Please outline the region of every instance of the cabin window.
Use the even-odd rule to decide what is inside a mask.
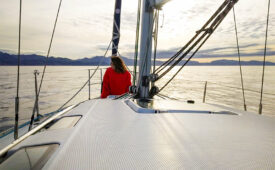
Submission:
[[[4,169],[21,170],[31,170],[42,169],[43,167],[54,152],[57,148],[58,148],[59,144],[51,144],[47,145],[33,146],[22,148],[17,151],[9,157],[0,165],[0,169]]]

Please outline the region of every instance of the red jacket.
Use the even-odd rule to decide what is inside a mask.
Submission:
[[[123,73],[119,73],[115,72],[115,70],[110,67],[108,67],[104,75],[103,82],[101,97],[101,98],[105,98],[109,95],[120,95],[125,93],[129,91],[129,86],[131,86],[131,76],[129,72],[127,71],[126,71]]]

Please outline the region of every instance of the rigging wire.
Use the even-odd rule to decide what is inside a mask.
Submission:
[[[31,130],[34,119],[34,115],[35,115],[36,108],[35,106],[37,105],[38,101],[37,99],[38,99],[40,94],[41,89],[44,78],[47,65],[47,61],[49,57],[50,52],[53,40],[56,27],[57,23],[60,10],[60,9],[62,5],[62,0],[60,0],[59,3],[57,14],[56,16],[54,25],[51,37],[50,42],[48,49],[47,54],[45,61],[45,64],[43,70],[42,76],[40,81],[39,90],[38,88],[37,98],[35,101],[32,114],[31,120],[29,128],[29,132]]]
[[[113,100],[122,99],[128,98],[132,98],[133,96],[128,92],[125,93],[120,95],[114,98]]]
[[[238,34],[236,19],[235,10],[233,5],[233,15],[235,28],[236,42],[238,54],[239,66],[240,72],[241,82],[242,90],[243,100],[244,110],[247,111],[247,109],[245,97],[244,86],[243,79],[242,68],[241,64],[240,51],[239,47]]]
[[[57,73],[66,72],[72,72],[79,71],[88,70],[86,69],[77,69],[73,70],[68,70],[54,71],[49,71],[51,72],[48,71],[44,72],[48,74],[52,73],[56,73],[59,72]],[[33,73],[28,73],[30,72],[22,73],[21,71],[20,75],[22,76],[23,75],[33,75]],[[18,74],[16,73],[17,74],[10,73],[6,73],[8,74],[2,74],[5,76],[13,76]],[[45,81],[47,80],[42,80]],[[65,66],[67,66],[66,64]]]
[[[163,13],[162,17],[163,15],[162,19],[162,23],[160,27],[161,28],[163,28],[165,15],[164,16],[164,11]]]
[[[21,51],[21,24],[22,8],[22,0],[20,0],[19,19],[19,32],[18,49],[18,58],[17,75],[17,88],[15,102],[15,117],[14,134],[14,139],[17,139],[18,137],[18,128],[19,112],[19,94],[20,78],[20,63],[21,53],[20,55]]]
[[[24,148],[24,150],[27,156],[30,169],[31,168],[33,168],[30,158],[30,157],[27,151],[27,148]]]
[[[197,31],[194,37],[190,40],[189,41],[186,45],[179,50],[175,55],[165,62],[160,66],[157,68],[155,74],[158,74],[160,72],[166,67],[172,63],[170,62],[173,62],[187,47],[198,37],[203,30],[206,30],[206,28],[211,22],[220,12],[224,7],[226,7],[227,4],[228,6],[228,2],[225,0],[223,3],[215,12],[210,18],[202,27],[200,30],[201,31]]]
[[[112,40],[111,40],[105,52],[104,57],[101,58],[97,66],[97,67],[89,78],[73,96],[61,106],[58,110],[60,110],[66,105],[73,99],[74,99],[75,95],[76,97],[88,83],[90,79],[94,76],[97,70],[98,70],[103,59],[104,58],[106,57],[107,53],[109,50],[110,46],[112,42]]]
[[[157,47],[158,37],[158,31],[159,17],[159,10],[157,10],[155,14],[155,23],[154,38],[154,53],[153,68],[153,73],[155,72],[156,60]]]
[[[225,17],[228,12],[229,12],[230,8],[228,9],[227,7],[226,11],[223,12],[218,16],[216,18],[210,26],[210,27],[206,29],[204,28],[198,31],[197,30],[197,35],[196,35],[188,42],[186,46],[182,49],[180,50],[184,51],[186,47],[188,47],[196,38],[198,39],[192,44],[192,46],[188,48],[182,56],[176,61],[165,71],[158,77],[160,78],[162,77],[175,67],[178,64],[187,56],[189,52],[191,52],[193,48],[197,46],[200,42],[201,41],[207,36],[206,40],[204,41],[203,42],[197,50],[192,54],[191,58],[186,61],[189,61],[199,49],[212,34],[215,30],[217,27]],[[196,37],[203,31],[205,32],[199,37],[198,38]],[[208,37],[207,35],[208,33]]]
[[[165,99],[167,99],[167,98],[171,100],[180,100],[172,97],[169,97],[169,96],[159,93],[156,95]]]
[[[231,9],[237,1],[228,1],[226,0],[212,16],[206,23],[202,28],[201,30],[197,31],[196,35],[179,51],[182,51],[187,47],[197,38],[197,39],[192,45],[192,46],[187,49],[184,54],[183,54],[167,69],[154,81],[156,81],[160,79],[165,75],[172,69],[189,54],[190,51],[200,43],[200,44],[197,48],[193,53],[184,63],[178,70],[169,80],[159,91],[159,92],[163,90],[175,77],[182,69],[191,59],[197,52],[208,39],[220,24]],[[204,32],[199,38],[198,35],[202,32]],[[211,22],[211,25],[206,30],[206,28]],[[179,52],[176,54],[177,56]],[[201,43],[199,42],[202,41]]]
[[[270,5],[270,0],[268,0],[268,10],[267,15],[266,26],[265,41],[264,54],[263,69],[262,74],[261,89],[260,101],[259,108],[259,114],[262,114],[262,104],[263,92],[264,78],[265,72],[266,56],[267,45],[268,31],[269,21]]]
[[[135,48],[134,64],[134,70],[133,83],[134,87],[136,83],[137,67],[137,60],[138,56],[139,40],[139,34],[140,30],[139,32],[140,26],[140,15],[141,11],[140,13],[141,7],[141,0],[139,0],[138,3],[137,19],[136,33]]]
[[[231,86],[225,85],[221,83],[213,82],[209,82],[208,80],[208,84],[213,84],[223,87],[234,89],[242,90],[243,89],[238,87],[234,86]],[[254,93],[262,93],[260,92],[255,90],[249,89],[244,89],[246,91]],[[275,94],[271,93],[269,93],[263,92],[263,94],[274,96],[275,96]],[[205,82],[203,81],[197,81],[200,82]],[[187,81],[189,80],[184,80]]]
[[[165,84],[162,88],[160,88],[159,92],[160,92],[174,79],[183,68],[191,59],[196,53],[200,48],[206,41],[210,36],[212,34],[208,34],[210,35],[205,38],[205,39],[197,49],[185,62],[178,70]],[[164,76],[163,74],[159,79]],[[173,65],[172,69],[174,67]]]
[[[213,32],[208,34],[206,31],[194,44],[193,44],[191,48],[186,51],[179,59],[179,60],[170,67],[169,70],[165,71],[162,75],[160,75],[158,79],[159,79],[169,72],[172,68],[178,64],[190,51],[202,40],[204,41],[199,45],[199,46],[193,53],[185,62],[181,67],[172,77],[161,89],[160,91],[169,84],[172,80],[191,59],[201,47],[204,44],[214,31],[221,22],[222,20],[214,27],[216,28],[212,28],[212,25],[211,27],[213,30]],[[208,36],[205,35],[209,34],[208,35]]]
[[[57,13],[53,29],[51,37],[50,42],[48,49],[46,58],[44,67],[41,79],[39,88],[38,93],[39,96],[41,89],[45,73],[47,65],[47,60],[48,60],[51,48],[54,36],[57,23],[60,10],[62,4],[62,0],[60,0]]]

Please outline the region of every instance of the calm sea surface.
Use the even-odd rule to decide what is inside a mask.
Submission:
[[[239,67],[235,66],[190,66],[184,68],[180,74],[172,81],[170,85],[165,88],[162,94],[182,100],[186,100],[191,99],[200,102],[202,101],[205,81],[208,81],[207,93],[206,98],[206,102],[220,104],[234,108],[243,109],[243,102],[240,79]],[[40,113],[43,114],[57,110],[62,105],[87,81],[88,75],[87,69],[91,69],[96,67],[78,66],[48,66],[47,69],[41,91],[39,101]],[[0,132],[14,125],[14,103],[16,92],[16,67],[12,66],[2,66],[0,69]],[[34,77],[33,71],[36,69],[42,72],[43,67],[39,66],[25,66],[21,67],[20,88],[20,111],[19,115],[20,123],[30,120],[35,98]],[[259,105],[262,67],[256,66],[243,66],[245,94],[248,111],[257,113]],[[266,70],[263,100],[263,115],[275,116],[275,67],[269,66]],[[100,72],[98,71],[91,82],[91,98],[98,97],[100,94],[100,79]],[[88,99],[88,85],[82,91],[70,104],[77,103]],[[174,73],[170,73],[166,78],[157,84],[160,88]],[[41,77],[41,74],[39,74],[38,81]],[[176,72],[177,68],[172,71]]]

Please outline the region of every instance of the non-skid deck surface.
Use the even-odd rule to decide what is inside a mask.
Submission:
[[[273,118],[251,114],[232,115],[216,114],[171,113],[153,114],[140,114],[135,112],[122,100],[99,100],[88,101],[80,105],[68,114],[79,114],[83,116],[75,127],[68,129],[48,131],[42,132],[32,136],[21,144],[21,146],[33,144],[45,143],[41,137],[47,138],[47,142],[53,141],[61,144],[58,149],[44,167],[44,169],[112,169],[204,169],[275,169],[275,119]]]

